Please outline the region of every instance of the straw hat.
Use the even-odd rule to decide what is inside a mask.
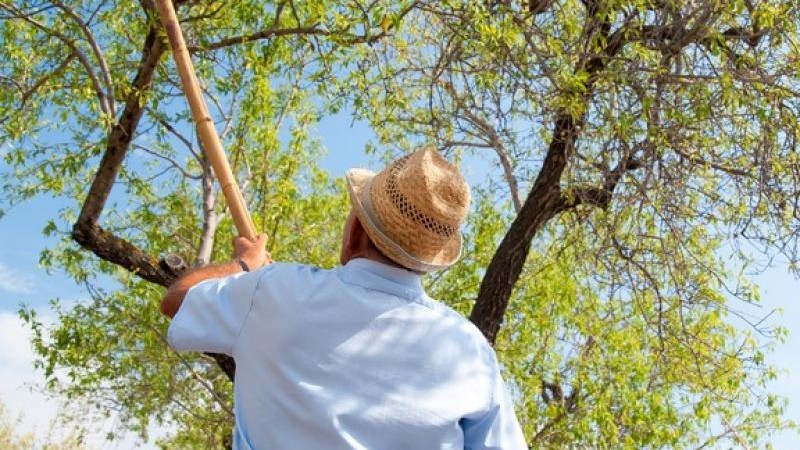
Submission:
[[[470,200],[469,188],[461,173],[432,148],[425,148],[398,159],[377,174],[363,169],[350,169],[346,175],[351,201],[356,214],[367,234],[382,253],[400,265],[415,271],[428,272],[443,269],[455,263],[461,255],[462,238],[459,228],[466,216]]]

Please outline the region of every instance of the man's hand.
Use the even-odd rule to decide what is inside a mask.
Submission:
[[[177,312],[190,288],[198,283],[211,278],[219,278],[241,272],[242,268],[236,260],[243,260],[250,270],[254,270],[272,262],[270,255],[266,251],[265,246],[267,238],[266,234],[259,234],[254,242],[242,237],[235,238],[233,242],[234,250],[234,261],[220,265],[206,266],[189,271],[170,286],[161,302],[161,312],[169,317],[173,317]]]
[[[258,234],[254,242],[242,236],[234,238],[233,242],[234,252],[233,256],[235,260],[242,260],[250,270],[255,270],[265,265],[272,263],[271,257],[265,247],[267,239],[267,234]]]

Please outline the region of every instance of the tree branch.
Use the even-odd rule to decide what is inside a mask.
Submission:
[[[472,101],[473,107],[469,105],[464,105],[464,101],[450,82],[442,81],[437,77],[433,77],[433,81],[443,87],[453,100],[457,108],[463,113],[463,117],[481,131],[483,132],[486,144],[486,147],[493,149],[498,156],[500,162],[503,169],[505,179],[509,187],[511,197],[515,212],[519,213],[522,206],[519,192],[518,183],[513,171],[513,166],[507,150],[501,138],[493,126],[484,118],[473,112],[475,103],[473,97]]]
[[[564,110],[556,113],[551,140],[541,169],[521,209],[495,252],[482,281],[476,301],[469,319],[479,328],[490,343],[494,343],[501,325],[513,288],[521,273],[528,255],[533,237],[543,228],[545,224],[562,210],[563,204],[560,184],[562,174],[566,166],[568,154],[572,149],[583,124],[585,113],[575,116]],[[596,27],[586,27],[587,42],[593,39],[595,33],[599,33],[601,40],[608,43],[599,54],[594,54],[576,64],[575,71],[583,70],[589,74],[585,88],[584,99],[588,102],[599,73],[604,69],[609,58],[617,54],[625,42],[624,33],[617,33],[609,39],[611,25],[607,19],[598,23]],[[587,15],[596,18],[597,4],[586,0]]]
[[[141,98],[150,87],[154,71],[165,48],[157,35],[157,30],[151,29],[145,41],[139,70],[132,84],[132,90],[120,119],[109,132],[106,150],[81,210],[79,217],[73,227],[72,238],[83,247],[105,260],[117,264],[126,269],[147,280],[168,287],[174,276],[161,268],[156,259],[132,244],[102,229],[98,224],[99,218],[117,175],[143,110]]]
[[[204,161],[202,182],[203,194],[203,220],[201,236],[196,260],[195,264],[199,266],[209,263],[211,259],[214,241],[215,232],[217,228],[218,218],[214,209],[216,197],[213,185],[214,176],[207,161]]]
[[[96,224],[110,192],[144,109],[142,99],[150,88],[154,72],[160,58],[165,50],[163,43],[159,37],[155,28],[151,28],[146,38],[140,65],[138,72],[132,83],[131,91],[120,119],[109,132],[106,150],[82,208],[76,225],[84,223]]]
[[[373,35],[368,32],[362,35],[351,35],[344,29],[331,31],[317,23],[309,25],[283,28],[277,25],[277,19],[274,24],[268,28],[248,34],[226,38],[202,46],[198,45],[187,45],[189,52],[196,53],[206,51],[211,51],[231,46],[259,40],[269,39],[275,37],[291,35],[322,36],[341,36],[346,44],[371,44],[387,36],[389,31],[394,27],[393,23],[385,30]],[[414,1],[401,11],[395,19],[395,23],[401,20],[417,6],[418,1]],[[281,3],[278,14],[282,11],[283,5]],[[296,16],[298,24],[301,21]]]
[[[129,242],[102,229],[98,224],[100,216],[144,110],[144,98],[150,88],[157,65],[166,48],[156,28],[151,28],[145,40],[140,65],[131,87],[131,91],[120,119],[111,130],[107,139],[107,147],[77,220],[73,227],[72,237],[76,242],[102,259],[118,265],[146,280],[167,287],[179,275],[166,269],[153,257]],[[215,360],[226,375],[232,382],[235,372],[235,363],[230,356],[218,354],[209,354]]]
[[[281,28],[270,28],[249,34],[226,38],[202,46],[196,45],[188,45],[187,47],[190,52],[195,53],[205,51],[210,51],[254,41],[272,38],[275,37],[289,35],[328,35],[332,33],[328,30],[319,28],[315,25],[305,27]]]
[[[179,171],[184,178],[199,180],[202,178],[202,175],[193,175],[189,172],[175,160],[167,156],[161,154],[142,145],[136,143],[132,143],[133,147],[139,149],[152,156],[162,160],[166,162],[173,168]]]
[[[605,210],[608,206],[618,183],[626,172],[638,169],[642,167],[641,161],[634,159],[631,155],[627,155],[618,165],[606,175],[604,183],[601,187],[594,186],[573,190],[570,197],[562,196],[562,200],[561,211],[569,210],[581,204],[593,205]]]
[[[78,26],[81,29],[90,45],[97,61],[100,67],[100,72],[106,86],[106,92],[105,94],[111,116],[116,117],[116,108],[114,94],[113,84],[108,65],[101,49],[93,34],[86,23],[76,14],[74,10],[59,0],[54,0],[53,3],[68,15]]]
[[[748,177],[752,178],[754,176],[747,171],[727,166],[722,164],[709,161],[696,154],[688,153],[674,145],[672,149],[682,158],[692,163],[713,168],[714,169],[736,176]]]
[[[131,243],[103,229],[95,223],[87,222],[77,222],[73,227],[71,237],[84,248],[91,251],[100,258],[120,266],[146,280],[167,287],[176,277],[159,266],[158,260]]]
[[[168,122],[161,117],[157,112],[150,109],[151,108],[146,108],[155,121],[166,129],[171,134],[183,143],[198,163],[202,165],[203,161],[199,154],[198,154],[191,141]]]
[[[33,94],[35,94],[47,81],[63,72],[70,63],[75,59],[76,55],[73,51],[56,68],[46,74],[29,88],[22,93],[20,104],[20,108],[24,107],[24,106]]]
[[[314,24],[314,25],[303,27],[281,28],[271,28],[245,35],[236,36],[222,39],[222,40],[204,45],[188,45],[187,48],[192,53],[196,53],[215,50],[245,43],[277,37],[291,35],[316,36],[332,36],[345,35],[345,32],[337,31],[331,31]],[[388,35],[385,31],[374,35],[349,35],[345,42],[349,44],[368,44],[373,43],[383,38]]]

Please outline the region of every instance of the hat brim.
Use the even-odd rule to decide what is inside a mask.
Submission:
[[[422,260],[409,253],[389,237],[380,222],[378,217],[365,204],[364,198],[365,192],[369,190],[369,185],[376,173],[363,169],[350,169],[346,174],[347,186],[353,208],[355,213],[367,234],[376,246],[383,254],[399,264],[409,269],[420,272],[431,272],[444,269],[455,263],[460,257],[462,245],[462,238],[460,233],[456,233],[451,240],[447,242],[432,260]]]

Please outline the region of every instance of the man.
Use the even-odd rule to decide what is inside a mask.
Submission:
[[[356,169],[346,173],[352,209],[345,225],[340,259],[342,266],[329,271],[298,264],[272,263],[264,248],[266,237],[261,234],[255,243],[241,237],[235,240],[234,262],[197,269],[176,282],[162,300],[162,312],[173,318],[167,337],[175,349],[225,353],[234,357],[237,367],[234,388],[235,417],[234,447],[240,449],[325,450],[352,449],[380,450],[489,449],[518,450],[527,448],[491,347],[471,322],[424,294],[419,274],[444,269],[457,261],[461,251],[460,227],[469,209],[469,188],[460,173],[435,151],[427,149],[402,157],[377,174]]]

